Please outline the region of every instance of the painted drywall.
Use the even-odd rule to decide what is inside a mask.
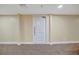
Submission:
[[[32,21],[32,15],[19,15],[19,17],[17,16],[7,16],[3,15],[5,16],[0,16],[0,42],[20,42],[18,41],[23,42],[32,42],[33,41],[32,38],[32,27],[33,29],[32,24],[33,19]],[[50,22],[49,21],[48,22],[49,18],[48,18],[47,22],[51,24],[48,24],[49,30],[50,33],[48,34],[50,35],[49,38],[50,40],[48,41],[53,42],[64,42],[68,41],[66,42],[73,41],[79,41],[79,16],[64,16],[50,15]]]
[[[50,18],[50,38],[52,42],[65,42],[68,41],[66,42],[71,41],[79,41],[79,16],[55,16],[51,15]]]
[[[17,16],[0,16],[0,42],[16,42],[20,39],[19,34],[20,34],[19,31],[19,21]]]
[[[21,42],[28,42],[32,41],[32,16],[30,15],[20,15],[20,24],[21,36]]]

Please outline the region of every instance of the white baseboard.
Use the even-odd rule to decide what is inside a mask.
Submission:
[[[68,44],[75,43],[79,43],[79,41],[67,41],[63,42],[52,42],[48,44]]]
[[[65,42],[50,42],[44,43],[40,43],[28,42],[0,42],[0,44],[15,44],[19,45],[24,44],[51,44],[49,45],[56,44],[68,44],[75,43],[79,43],[79,41],[67,41]]]
[[[19,45],[24,44],[50,44],[48,43],[40,43],[28,42],[0,42],[0,44],[15,44]]]
[[[0,42],[0,44],[18,44],[20,42]]]

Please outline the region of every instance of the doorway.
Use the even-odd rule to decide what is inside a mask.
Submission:
[[[43,15],[34,15],[33,18],[33,42],[36,43],[47,43],[48,41],[48,35],[47,32],[48,34],[47,25],[47,17],[49,16]]]

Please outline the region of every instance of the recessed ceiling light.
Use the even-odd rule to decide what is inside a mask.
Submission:
[[[62,8],[63,6],[64,5],[60,5],[56,8]]]

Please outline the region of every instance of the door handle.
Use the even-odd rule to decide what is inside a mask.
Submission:
[[[35,26],[34,28],[34,36],[35,34]]]

